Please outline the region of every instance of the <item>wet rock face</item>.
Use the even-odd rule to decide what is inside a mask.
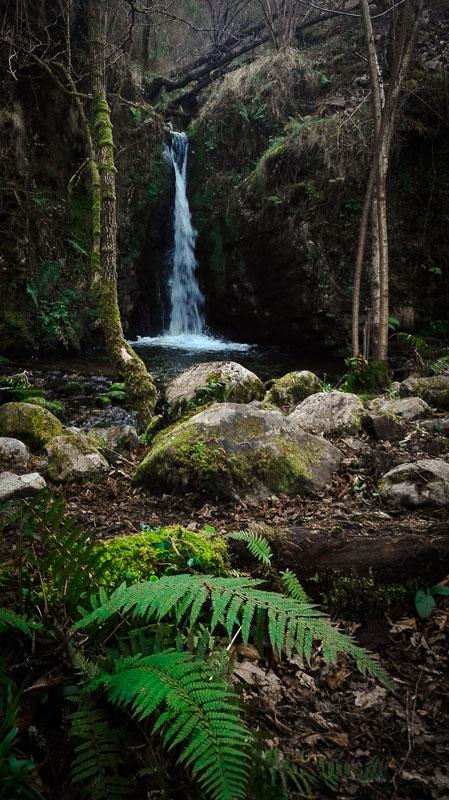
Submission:
[[[32,496],[42,489],[46,488],[46,481],[37,473],[32,473],[20,476],[9,472],[4,472],[0,474],[0,502],[5,502],[9,499]]]
[[[50,412],[42,407],[27,403],[11,402],[0,407],[0,436],[7,437],[15,437],[33,449],[39,449],[52,438],[63,433],[62,423]]]
[[[55,437],[44,446],[48,456],[48,475],[54,482],[64,482],[81,480],[103,475],[109,470],[108,462],[96,449],[85,435],[78,433],[68,433]]]
[[[419,378],[409,378],[401,383],[400,390],[401,397],[408,397],[414,395],[421,397],[430,405],[443,410],[449,409],[449,375],[436,376]]]
[[[156,439],[150,452],[139,467],[135,476],[137,481],[149,487],[152,491],[182,493],[193,491],[212,498],[219,497],[236,499],[251,496],[263,496],[266,492],[303,495],[319,491],[324,487],[340,464],[342,454],[336,447],[321,439],[306,433],[292,420],[276,412],[261,410],[245,404],[222,403],[214,406],[160,434]]]
[[[355,395],[342,392],[334,391],[332,392],[321,392],[314,394],[307,398],[289,415],[289,419],[307,431],[313,433],[320,433],[328,435],[335,435],[345,433],[351,434],[357,433],[360,429],[365,412],[362,402]]]
[[[286,408],[294,406],[309,396],[322,391],[323,385],[320,379],[313,373],[306,370],[289,373],[275,381],[268,392],[263,403],[272,404],[281,408]]]
[[[0,467],[9,465],[14,466],[24,466],[27,464],[29,457],[29,452],[25,444],[17,439],[6,437],[0,437]]]
[[[384,475],[380,485],[380,493],[383,500],[392,506],[397,507],[405,506],[410,507],[429,506],[445,508],[449,506],[449,463],[441,459],[422,459],[412,463],[407,463],[399,465]]]
[[[195,365],[172,380],[166,388],[166,399],[171,406],[184,401],[188,402],[194,398],[198,390],[203,387],[210,387],[212,400],[225,399],[230,402],[246,403],[259,399],[263,396],[263,385],[259,378],[252,372],[235,362],[216,361],[218,362],[208,362]],[[214,396],[213,386],[217,387],[216,391],[222,394],[222,397]]]

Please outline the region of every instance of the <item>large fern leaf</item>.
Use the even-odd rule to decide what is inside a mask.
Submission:
[[[207,793],[215,800],[238,800],[246,797],[246,786],[249,734],[238,713],[237,698],[226,685],[216,681],[207,664],[192,659],[188,654],[172,651],[167,651],[150,656],[140,656],[116,661],[114,673],[101,675],[90,684],[92,689],[104,684],[109,701],[119,705],[131,707],[132,713],[140,719],[145,719],[158,710],[159,715],[153,730],[160,732],[164,745],[170,749],[180,746],[181,750],[179,760],[188,767]]]
[[[240,627],[243,641],[246,645],[252,635],[255,620],[265,625],[265,633],[273,649],[280,654],[284,652],[289,655],[296,651],[304,660],[309,661],[314,641],[320,641],[324,658],[329,662],[335,661],[339,652],[345,652],[353,657],[360,671],[374,676],[386,685],[391,685],[387,675],[367,651],[357,645],[350,636],[344,634],[320,611],[308,602],[257,588],[262,582],[249,578],[224,578],[196,575],[163,576],[158,582],[144,582],[128,587],[123,585],[116,590],[108,601],[102,603],[75,625],[75,629],[82,629],[94,623],[98,625],[119,613],[161,621],[167,615],[175,613],[178,623],[185,623],[190,626],[194,625],[202,613],[207,612],[211,618],[210,626],[212,633],[218,625],[223,627],[230,637]]]
[[[27,635],[31,635],[31,630],[30,623],[23,617],[18,615],[6,608],[0,608],[0,634],[10,630],[15,630]]]

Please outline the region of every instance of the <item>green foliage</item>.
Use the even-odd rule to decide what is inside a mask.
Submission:
[[[198,532],[190,531],[180,526],[171,526],[164,528],[144,528],[140,534],[107,540],[94,544],[100,555],[99,563],[102,568],[102,584],[112,589],[124,582],[131,584],[147,579],[153,574],[167,574],[186,571],[211,572],[222,574],[226,573],[227,551],[225,543],[218,537],[212,538],[205,529]]]
[[[188,654],[169,651],[150,656],[116,660],[114,673],[102,673],[92,684],[93,689],[104,684],[110,701],[121,706],[130,707],[133,714],[142,721],[157,711],[159,715],[152,731],[161,733],[164,746],[170,749],[181,746],[179,761],[192,769],[193,775],[214,800],[235,800],[246,797],[246,789],[249,733],[240,719],[235,695],[221,682],[212,679],[211,671],[207,664],[196,661]]]
[[[440,375],[449,371],[449,354],[441,356],[430,364],[430,368],[435,375]]]
[[[6,608],[0,608],[0,635],[6,631],[14,630],[22,633],[26,635],[31,635],[31,628],[29,624],[25,619]]]
[[[296,601],[303,603],[307,603],[311,601],[299,582],[295,574],[290,570],[286,570],[285,572],[281,573],[282,581],[285,592]]]
[[[348,358],[345,362],[349,372],[343,378],[342,391],[354,392],[376,393],[385,389],[390,382],[391,378],[390,370],[385,363],[374,360],[368,361],[362,356]]]
[[[240,102],[238,104],[238,111],[241,118],[250,125],[257,124],[266,124],[268,121],[268,111],[267,104],[262,101],[261,99],[257,97],[247,106]]]
[[[263,536],[247,531],[236,531],[226,535],[225,539],[229,539],[237,541],[242,541],[246,543],[248,550],[252,556],[266,566],[271,566],[272,559],[273,555],[269,543]]]
[[[19,746],[19,732],[17,721],[20,705],[20,697],[11,681],[4,675],[0,675],[0,797],[4,800],[43,800],[36,786],[36,766],[31,759],[23,758],[18,754]]]
[[[74,758],[72,762],[71,779],[72,784],[79,787],[82,796],[88,800],[121,800],[131,793],[131,782],[119,774],[119,770],[123,763],[123,744],[120,732],[111,722],[106,710],[95,705],[90,697],[83,697],[78,709],[69,716],[70,726],[70,737],[74,742]]]
[[[416,610],[421,619],[427,618],[432,612],[436,605],[434,597],[438,595],[443,596],[449,596],[449,587],[441,585],[435,585],[425,590],[420,590],[415,593],[415,604]]]
[[[76,339],[76,306],[81,300],[81,294],[77,289],[67,288],[64,273],[66,269],[65,261],[61,259],[56,261],[42,261],[39,265],[37,273],[33,281],[28,284],[27,292],[36,309],[41,328],[40,335],[55,340],[65,346],[69,346],[70,342]]]
[[[19,571],[25,569],[31,574],[38,574],[39,580],[34,587],[34,591],[42,592],[46,600],[51,599],[56,603],[63,602],[68,609],[74,610],[85,594],[99,587],[103,572],[100,555],[91,544],[90,535],[77,524],[75,518],[66,516],[64,501],[59,498],[52,498],[48,490],[42,490],[32,500],[7,502],[2,508],[3,513],[0,528],[19,526],[22,540],[20,551],[22,563],[18,564]],[[36,552],[37,542],[42,546],[43,552]]]
[[[143,582],[130,587],[122,586],[113,593],[110,598],[84,617],[75,626],[76,630],[102,624],[118,613],[129,614],[134,618],[154,619],[159,622],[168,616],[174,614],[178,624],[186,623],[190,628],[197,622],[202,612],[207,612],[211,633],[220,625],[231,638],[236,628],[241,628],[242,641],[246,645],[254,633],[253,626],[257,617],[258,636],[262,628],[272,648],[280,655],[285,652],[289,656],[295,652],[304,660],[309,662],[314,641],[321,640],[323,656],[327,662],[335,661],[339,652],[345,652],[353,657],[360,671],[374,676],[387,685],[389,681],[383,670],[363,648],[359,648],[350,637],[340,632],[323,613],[310,604],[257,588],[262,581],[248,578],[214,578],[210,576],[188,575],[162,577],[158,582]]]

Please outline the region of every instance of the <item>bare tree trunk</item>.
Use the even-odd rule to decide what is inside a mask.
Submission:
[[[353,287],[352,328],[352,354],[357,357],[360,352],[359,334],[361,281],[369,220],[371,212],[372,255],[372,293],[375,301],[374,318],[377,323],[377,333],[376,358],[381,361],[386,361],[388,356],[389,288],[389,262],[387,208],[387,177],[391,144],[400,93],[410,61],[422,10],[422,0],[407,0],[400,13],[400,34],[393,65],[387,96],[384,101],[381,74],[375,46],[368,0],[360,0],[370,74],[375,138],[374,154],[366,191],[359,232]]]
[[[137,410],[139,425],[145,428],[153,415],[156,397],[155,386],[144,364],[129,345],[124,336],[120,316],[117,293],[117,219],[113,133],[108,102],[106,96],[105,65],[106,43],[106,9],[104,0],[91,0],[89,7],[89,40],[93,102],[93,121],[95,133],[94,141],[90,140],[91,154],[91,171],[93,198],[92,283],[104,335],[107,352],[112,363],[124,379],[127,390]]]

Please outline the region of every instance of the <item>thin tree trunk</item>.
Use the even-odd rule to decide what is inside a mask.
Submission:
[[[105,67],[106,33],[106,14],[104,0],[91,0],[89,7],[89,39],[93,104],[93,119],[95,138],[90,143],[93,153],[91,157],[91,169],[93,200],[92,286],[100,317],[108,355],[113,365],[123,377],[128,392],[137,411],[139,425],[145,428],[153,415],[156,397],[155,386],[144,364],[129,345],[124,336],[119,311],[117,291],[117,220],[113,132],[106,94]]]

